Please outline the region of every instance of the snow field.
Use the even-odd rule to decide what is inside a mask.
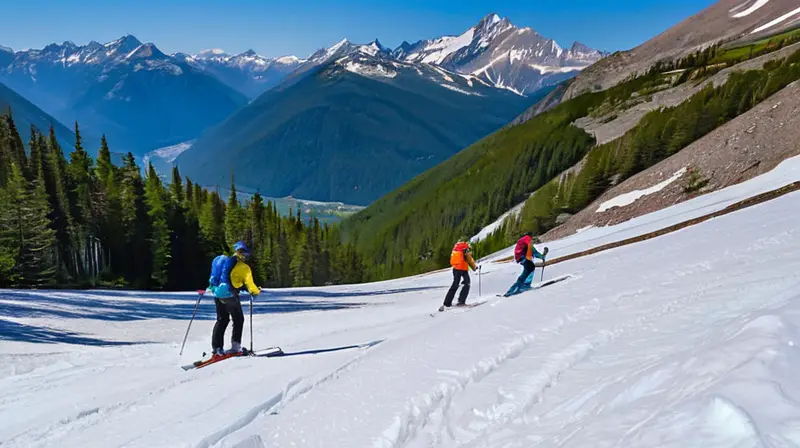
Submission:
[[[800,386],[795,379],[800,368],[800,234],[796,218],[800,212],[800,191],[663,236],[544,268],[544,281],[570,274],[570,279],[509,298],[499,298],[520,272],[516,264],[484,262],[480,282],[486,304],[473,309],[435,313],[452,278],[448,272],[364,285],[268,291],[255,301],[254,336],[256,349],[279,345],[287,353],[382,341],[369,348],[275,358],[236,358],[188,373],[179,368],[207,351],[213,321],[210,301],[204,300],[182,358],[177,355],[197,295],[185,294],[43,291],[35,292],[0,291],[0,351],[5,368],[0,369],[0,444],[4,447],[84,446],[171,447],[556,447],[787,447],[800,445]],[[797,160],[791,159],[769,174],[617,226],[591,229],[548,245],[554,257],[688,219],[797,179]],[[478,277],[473,273],[469,302],[478,300]],[[73,344],[83,338],[130,345]],[[249,344],[249,319],[242,339]]]

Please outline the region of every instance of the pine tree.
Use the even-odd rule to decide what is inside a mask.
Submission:
[[[0,188],[4,188],[8,177],[8,173],[12,159],[10,149],[8,136],[9,134],[5,120],[0,120]]]
[[[97,162],[94,172],[99,188],[98,194],[94,195],[96,202],[100,203],[101,216],[98,224],[99,228],[99,238],[107,255],[110,271],[105,273],[107,275],[114,274],[118,275],[123,272],[126,264],[125,235],[123,224],[123,208],[121,200],[121,191],[120,170],[111,162],[111,153],[104,134],[101,141]]]
[[[68,174],[72,199],[72,215],[78,225],[80,226],[83,233],[87,232],[91,224],[91,169],[93,161],[86,150],[82,146],[82,141],[77,121],[75,124],[75,132],[76,138],[75,149],[70,155],[70,159],[68,169]]]
[[[206,245],[205,250],[207,257],[212,258],[217,255],[226,251],[225,232],[225,211],[224,204],[215,191],[205,196],[199,218],[200,229],[202,238]],[[202,199],[203,195],[196,195],[196,198],[200,197]]]
[[[9,149],[9,153],[13,161],[24,177],[29,178],[28,171],[28,163],[25,148],[21,137],[16,127],[10,108],[9,107],[9,112],[5,119],[7,127],[7,145]]]
[[[116,173],[116,166],[114,166],[111,159],[111,155],[105,135],[101,136],[101,145],[98,154],[97,165],[95,171],[97,178],[100,180],[101,184],[108,188],[110,183],[112,183]]]
[[[128,153],[123,158],[123,166],[120,171],[120,196],[122,207],[122,225],[125,242],[125,262],[123,271],[127,281],[137,288],[146,288],[150,283],[150,275],[152,263],[151,243],[149,239],[151,226],[145,201],[144,184],[132,153]]]
[[[4,259],[2,269],[6,281],[26,286],[41,286],[53,284],[56,270],[54,251],[55,243],[55,233],[50,227],[48,216],[50,211],[44,186],[38,180],[28,184],[15,163],[10,166],[8,183],[1,193],[3,205],[0,215],[0,246],[8,249],[0,257]],[[15,266],[8,272],[7,266],[9,253],[15,260]]]
[[[39,135],[34,126],[31,124],[30,133],[30,138],[29,142],[30,156],[28,162],[28,172],[30,181],[35,180],[42,170],[42,165],[43,161],[42,156],[42,151],[40,147],[40,140]]]
[[[150,279],[152,287],[162,288],[168,283],[168,269],[171,256],[170,233],[168,222],[167,195],[162,183],[151,162],[149,163],[145,185],[145,202],[147,206],[147,213],[150,219],[151,235],[149,239],[152,256]]]
[[[231,190],[227,206],[225,220],[225,230],[226,240],[228,247],[232,247],[235,242],[241,240],[245,240],[247,235],[249,225],[248,220],[247,211],[241,205],[238,199],[235,185],[233,181],[233,176],[232,174]]]
[[[58,282],[66,284],[70,283],[74,273],[71,274],[72,258],[72,222],[69,210],[68,187],[66,183],[67,176],[65,171],[66,161],[55,137],[54,131],[51,126],[49,139],[39,134],[38,143],[41,154],[44,185],[49,200],[51,212],[49,218],[52,223],[51,227],[55,230],[58,249],[57,253],[58,265]]]

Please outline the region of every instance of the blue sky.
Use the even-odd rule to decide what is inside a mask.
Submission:
[[[412,0],[285,1],[257,0],[138,0],[11,0],[13,7],[3,7],[3,26],[0,30],[0,44],[16,49],[40,48],[50,43],[69,40],[82,45],[93,39],[103,43],[131,33],[144,42],[153,42],[166,53],[180,51],[193,53],[206,48],[221,48],[230,53],[238,53],[251,48],[265,56],[297,55],[302,57],[345,38],[358,43],[366,43],[377,37],[386,46],[395,47],[404,40],[413,41],[448,34],[459,34],[493,11],[520,26],[530,27],[566,46],[577,40],[595,48],[611,51],[632,48],[712,4],[715,0],[494,0],[490,1]]]

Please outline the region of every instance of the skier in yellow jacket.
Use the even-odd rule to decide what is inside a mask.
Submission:
[[[249,255],[249,251],[244,242],[240,241],[234,245],[235,254],[230,257],[223,255],[216,257],[212,263],[212,270],[208,289],[214,294],[217,318],[212,335],[212,347],[214,355],[222,355],[226,353],[223,349],[225,331],[232,318],[233,322],[232,345],[230,352],[243,352],[241,342],[244,320],[244,316],[239,296],[239,290],[243,288],[247,289],[251,296],[256,296],[260,294],[260,289],[254,284],[251,270],[245,261]]]

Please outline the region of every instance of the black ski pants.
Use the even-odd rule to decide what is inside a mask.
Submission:
[[[232,317],[233,323],[233,331],[231,341],[241,344],[244,320],[244,315],[238,295],[230,298],[222,299],[215,298],[216,312],[217,317],[212,336],[212,348],[215,350],[224,348],[224,334]]]
[[[445,297],[444,305],[448,307],[451,306],[457,290],[458,290],[459,284],[463,284],[458,301],[459,304],[464,304],[469,293],[471,283],[468,270],[461,270],[453,269],[453,282]]]

